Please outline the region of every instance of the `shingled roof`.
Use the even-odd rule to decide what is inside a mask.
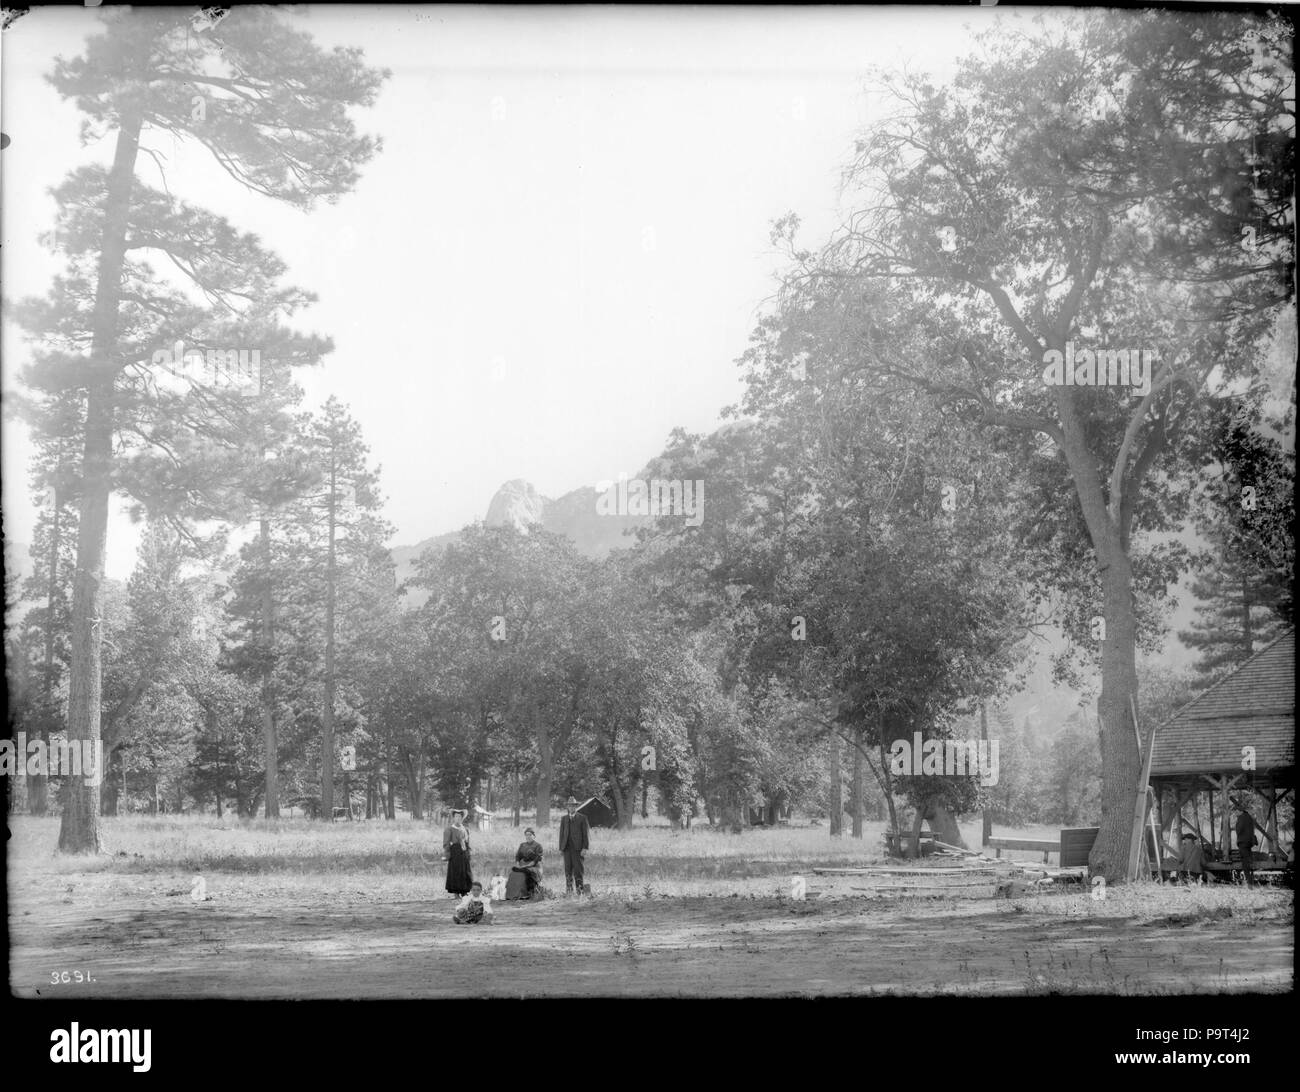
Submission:
[[[1254,746],[1257,772],[1294,768],[1295,733],[1294,714],[1295,666],[1295,633],[1292,629],[1242,664],[1237,670],[1205,691],[1157,729],[1151,772],[1152,777],[1221,771],[1241,772],[1242,747]]]

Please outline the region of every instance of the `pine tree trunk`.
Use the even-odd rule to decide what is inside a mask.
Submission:
[[[329,480],[327,567],[327,591],[325,617],[325,671],[322,725],[321,781],[323,821],[332,822],[333,816],[335,659],[334,636],[335,590],[335,534],[336,468],[332,451]]]
[[[67,737],[71,744],[86,740],[93,746],[101,739],[103,583],[110,493],[112,481],[114,428],[113,399],[121,285],[133,182],[142,121],[139,105],[127,107],[121,118],[113,165],[107,179],[103,232],[92,327],[91,360],[85,411],[82,494],[72,606]],[[99,810],[100,787],[83,779],[64,779],[63,810],[58,847],[64,853],[98,853],[103,850]]]
[[[387,791],[384,800],[386,819],[395,821],[395,780],[393,776],[392,749],[392,737],[391,726],[385,730],[385,776],[381,787]]]
[[[46,719],[54,710],[53,676],[55,635],[53,622],[54,614],[54,600],[57,589],[57,580],[60,537],[60,509],[57,482],[52,489],[54,504],[52,516],[50,554],[48,564],[48,574],[45,634],[42,723],[34,735],[44,746],[48,745],[49,735]],[[45,774],[35,774],[28,779],[28,805],[30,814],[43,816],[48,808],[48,783]],[[27,761],[23,755],[22,762]]]
[[[746,823],[745,806],[737,800],[735,794],[729,791],[722,801],[720,811],[720,821],[725,829],[733,833],[739,833],[744,830]]]
[[[988,846],[992,837],[992,809],[986,805],[982,812],[982,834],[981,846]],[[987,744],[988,738],[988,729],[987,708],[985,704],[981,702],[980,711],[981,740]]]
[[[842,831],[843,800],[842,795],[841,750],[839,736],[832,736],[831,741],[830,784],[830,836],[835,837],[841,836]]]
[[[879,746],[879,778],[883,783],[881,787],[885,805],[887,807],[890,835],[901,840],[901,830],[897,813],[897,807],[893,792],[886,740],[886,732],[882,731],[880,735]]]
[[[272,610],[270,524],[268,519],[262,518],[259,528],[265,568],[261,599],[261,636],[268,661],[263,669],[260,699],[263,734],[265,777],[265,806],[264,813],[266,818],[279,818],[278,777],[278,745],[269,659],[273,647]]]
[[[103,785],[101,791],[101,815],[107,816],[119,814],[121,789],[119,782],[109,774],[110,760],[110,754],[105,754],[104,758]]]
[[[41,816],[46,815],[48,808],[48,781],[45,775],[38,774],[26,775],[26,780],[28,787],[28,807],[30,815]],[[49,733],[47,729],[42,726],[34,734],[35,739],[41,741],[43,746],[48,747]],[[23,755],[20,760],[25,764],[27,756]]]
[[[858,839],[863,838],[864,800],[864,763],[862,754],[858,748],[854,746],[853,755],[851,793],[852,837]]]
[[[412,818],[418,820],[423,818],[422,784],[417,767],[417,763],[422,764],[422,755],[418,754],[413,759],[409,757],[405,760],[404,765],[407,774],[408,788]]]
[[[550,820],[550,807],[553,784],[553,756],[549,730],[534,706],[531,714],[533,719],[535,732],[539,747],[539,771],[536,795],[536,822],[539,827],[548,827]]]

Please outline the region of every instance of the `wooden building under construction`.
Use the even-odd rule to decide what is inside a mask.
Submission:
[[[1184,832],[1197,833],[1213,850],[1221,871],[1232,867],[1232,822],[1239,808],[1249,810],[1257,825],[1256,867],[1283,866],[1292,850],[1293,832],[1279,843],[1279,808],[1289,797],[1293,814],[1295,781],[1295,725],[1294,721],[1295,637],[1293,628],[1182,708],[1156,731],[1149,781],[1160,822],[1166,869]]]

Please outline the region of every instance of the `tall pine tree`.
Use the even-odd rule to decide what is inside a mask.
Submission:
[[[313,297],[278,284],[284,264],[220,217],[145,185],[136,175],[144,153],[160,169],[143,140],[150,131],[198,141],[211,152],[217,166],[250,190],[303,210],[348,191],[380,144],[357,134],[346,108],[371,104],[386,73],[367,68],[354,47],[325,52],[267,8],[240,8],[200,33],[180,9],[129,9],[105,14],[106,32],[89,39],[83,56],[57,62],[50,82],[86,115],[82,134],[101,137],[117,132],[112,165],[76,169],[54,194],[59,207],[56,243],[70,261],[46,300],[26,302],[15,317],[42,347],[24,378],[47,406],[74,394],[82,400],[80,515],[72,606],[68,730],[70,739],[99,740],[102,675],[102,598],[110,495],[119,490],[181,522],[223,516],[244,490],[243,440],[262,408],[262,399],[244,397],[247,391],[190,378],[176,390],[160,374],[188,361],[169,360],[177,342],[207,356],[243,352],[260,363],[261,378],[318,359],[331,347],[325,339],[296,335],[279,322]],[[66,794],[59,845],[64,852],[99,852],[99,787],[77,783]],[[147,262],[153,256],[179,272],[181,288],[161,279]],[[38,404],[33,426],[52,428]]]

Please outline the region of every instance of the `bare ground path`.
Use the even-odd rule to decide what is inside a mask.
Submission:
[[[1145,922],[1090,914],[1087,894],[1058,896],[1079,901],[1049,913],[994,900],[892,902],[856,898],[797,903],[781,898],[670,897],[629,900],[614,898],[501,906],[494,926],[453,927],[449,899],[384,898],[363,885],[328,892],[208,874],[223,897],[194,903],[188,876],[150,876],[130,885],[121,877],[90,875],[55,891],[43,884],[10,886],[10,988],[20,996],[144,998],[193,997],[393,998],[492,996],[748,996],[892,993],[1003,994],[1066,992],[1125,994],[1290,990],[1293,982],[1293,938],[1289,909],[1218,917],[1173,914]],[[50,976],[67,970],[94,980],[53,984]]]

